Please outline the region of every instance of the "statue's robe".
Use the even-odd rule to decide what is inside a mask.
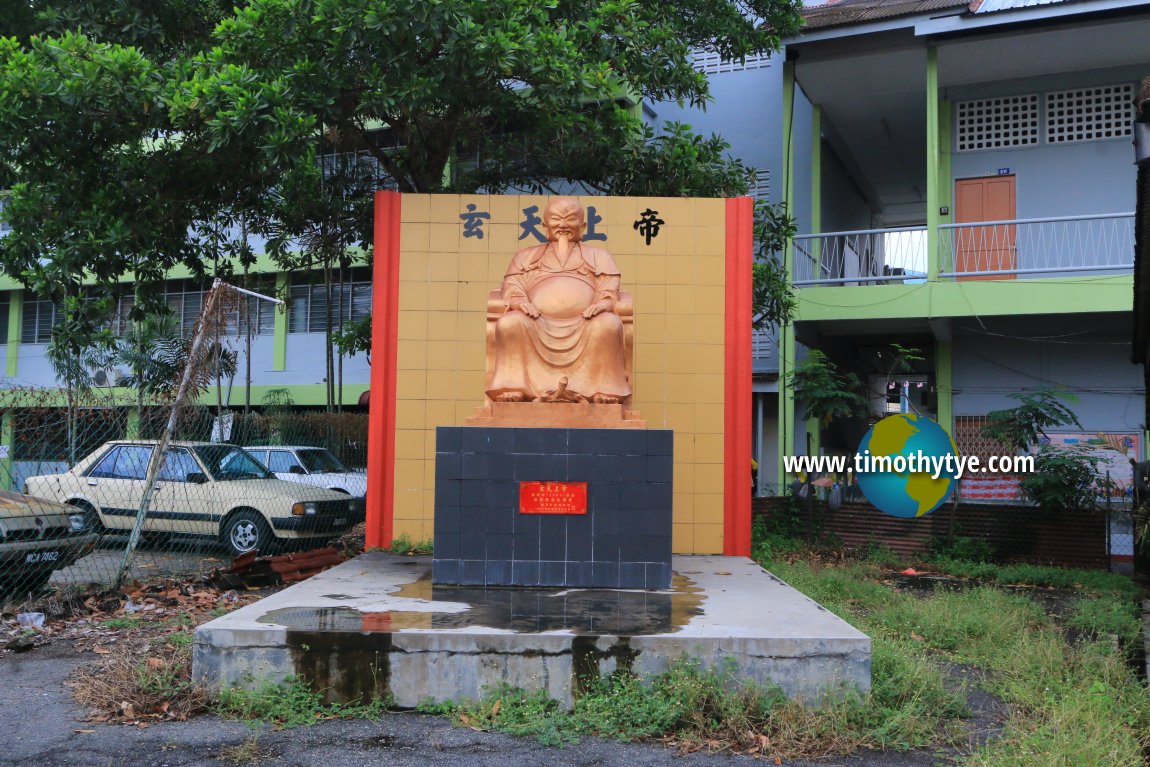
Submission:
[[[614,309],[619,297],[620,273],[610,252],[573,242],[565,259],[560,259],[552,242],[519,251],[511,261],[502,283],[502,300],[509,306],[525,301],[532,303],[541,314],[533,319],[521,311],[510,309],[497,320],[495,330],[495,363],[488,394],[493,400],[503,393],[519,392],[532,399],[547,391],[557,389],[561,378],[568,377],[567,389],[590,398],[600,395],[624,399],[632,393],[624,368],[624,329]],[[588,319],[582,316],[583,310],[604,300],[612,307]]]

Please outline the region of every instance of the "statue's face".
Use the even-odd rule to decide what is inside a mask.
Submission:
[[[557,242],[560,238],[565,237],[571,241],[576,242],[581,240],[585,229],[585,215],[582,206],[573,198],[559,198],[549,203],[543,214],[543,225],[546,230],[550,241]]]

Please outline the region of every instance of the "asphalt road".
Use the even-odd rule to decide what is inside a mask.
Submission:
[[[4,713],[0,720],[0,764],[27,767],[215,767],[236,763],[231,750],[250,742],[256,733],[244,724],[206,715],[184,722],[159,723],[148,728],[82,722],[83,712],[72,702],[64,683],[73,667],[96,657],[78,655],[66,642],[37,647],[28,653],[0,657],[0,689],[4,696]],[[237,763],[274,767],[357,767],[369,765],[472,767],[653,767],[657,765],[681,765],[685,767],[750,767],[774,762],[721,754],[694,754],[683,756],[657,744],[624,744],[589,738],[572,747],[546,748],[533,740],[452,727],[445,718],[390,712],[377,721],[335,720],[289,730],[259,732],[255,758]],[[925,752],[869,753],[785,764],[809,767],[923,767],[937,763],[933,755]]]

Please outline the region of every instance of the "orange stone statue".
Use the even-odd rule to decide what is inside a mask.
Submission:
[[[616,310],[620,295],[620,273],[610,252],[582,243],[586,222],[583,208],[575,197],[555,197],[548,203],[542,218],[549,242],[517,251],[506,272],[500,293],[507,310],[495,322],[495,358],[486,393],[493,402],[558,401],[609,404],[625,403],[632,393],[625,366],[624,325]]]

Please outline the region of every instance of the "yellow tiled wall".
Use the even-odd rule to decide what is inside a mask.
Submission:
[[[676,553],[721,553],[723,540],[725,201],[718,199],[582,197],[583,207],[594,206],[602,220],[595,228],[608,238],[591,244],[611,251],[620,269],[623,288],[634,296],[634,406],[650,428],[674,429],[675,466],[673,548]],[[403,195],[401,209],[394,535],[429,540],[433,533],[435,426],[459,426],[484,403],[486,303],[488,292],[498,286],[514,252],[539,242],[532,236],[519,240],[525,208],[536,205],[540,216],[549,198],[533,196]],[[483,238],[465,236],[461,217],[470,203],[491,216],[482,226]],[[649,246],[632,224],[649,208],[665,223]]]

